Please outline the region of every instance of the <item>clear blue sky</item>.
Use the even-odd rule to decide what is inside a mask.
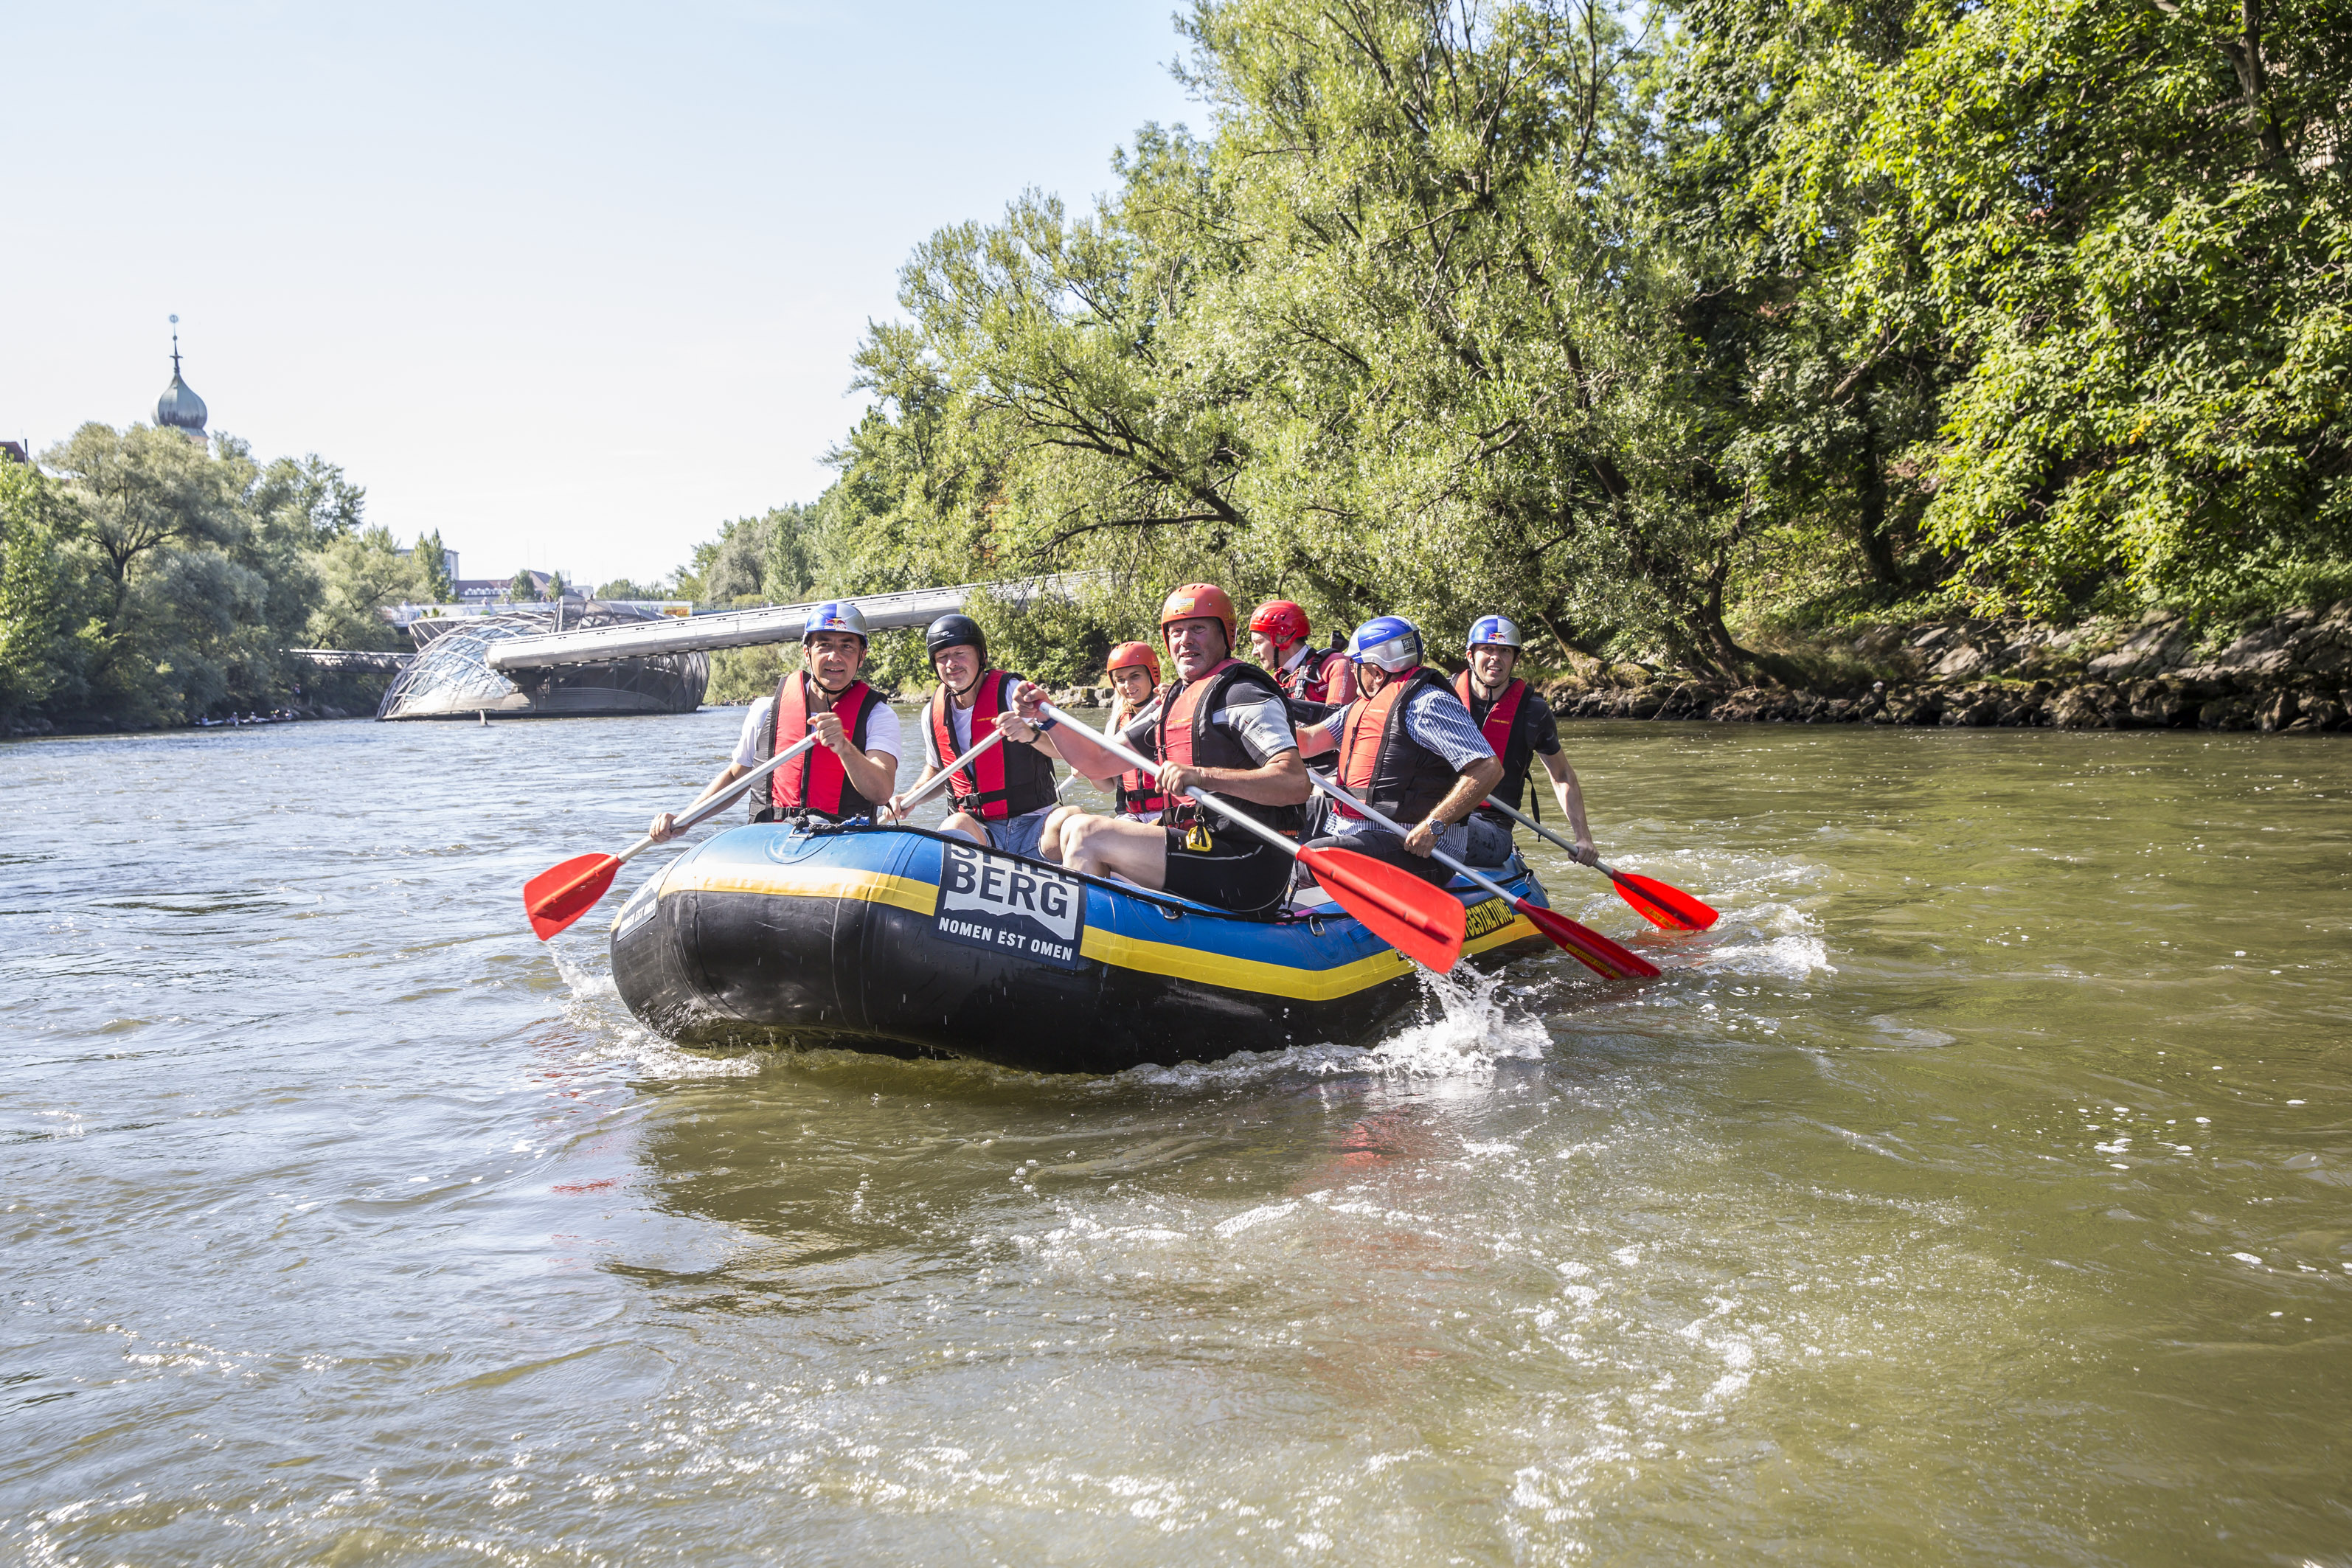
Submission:
[[[437,526],[471,577],[552,565],[591,581],[666,573],[727,518],[817,495],[832,476],[818,458],[856,420],[848,361],[867,321],[895,314],[896,271],[916,242],[944,223],[993,216],[1026,185],[1082,204],[1108,186],[1108,155],[1144,121],[1204,121],[1166,70],[1180,50],[1169,0],[824,7],[751,1],[656,6],[127,5],[86,3],[9,9],[0,142],[9,148],[6,234],[0,245],[0,436],[47,447],[84,421],[147,421],[169,376],[167,315],[179,313],[186,377],[225,429],[266,457],[314,451],[343,466],[403,544]]]

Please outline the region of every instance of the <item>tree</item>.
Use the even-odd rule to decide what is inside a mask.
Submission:
[[[0,461],[0,723],[74,683],[88,650],[76,645],[68,625],[71,594],[70,569],[60,557],[58,502],[40,471],[28,465]]]
[[[506,596],[509,602],[518,604],[536,601],[540,596],[540,586],[537,579],[530,570],[526,568],[518,570],[507,586]]]
[[[341,468],[313,453],[299,459],[281,458],[262,468],[254,486],[249,506],[257,519],[279,519],[306,533],[309,547],[321,547],[359,529],[363,523],[365,490],[348,482]]]
[[[417,588],[419,598],[426,603],[446,604],[455,602],[457,590],[447,568],[447,552],[440,532],[436,529],[420,536],[415,548],[415,555],[418,563]]]
[[[422,549],[403,555],[387,528],[373,524],[333,539],[318,553],[322,592],[309,619],[306,634],[309,647],[360,649],[394,649],[406,641],[383,613],[385,608],[425,598],[425,556]]]

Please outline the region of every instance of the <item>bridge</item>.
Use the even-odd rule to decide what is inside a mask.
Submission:
[[[396,674],[414,658],[414,654],[394,651],[352,650],[327,648],[290,648],[284,651],[292,656],[304,659],[325,670],[359,670]]]
[[[814,602],[604,626],[501,639],[481,656],[488,668],[503,672],[612,662],[653,655],[707,651],[797,640]],[[985,595],[1017,609],[1043,600],[1073,600],[1083,586],[1104,579],[1100,573],[1075,573],[987,583],[977,583],[845,598],[861,611],[872,631],[882,631],[926,625],[940,616],[966,609],[975,597]]]

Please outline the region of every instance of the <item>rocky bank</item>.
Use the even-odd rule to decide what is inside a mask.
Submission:
[[[1798,650],[1790,664],[1819,672],[1801,687],[1748,687],[1629,666],[1605,667],[1556,684],[1547,693],[1561,718],[2127,729],[2139,728],[2303,732],[2348,730],[2347,688],[2352,688],[2352,599],[2326,609],[2299,609],[2259,624],[2200,632],[2180,615],[2155,611],[2137,623],[2092,622],[2073,627],[1979,619],[1875,626],[1849,641]]]

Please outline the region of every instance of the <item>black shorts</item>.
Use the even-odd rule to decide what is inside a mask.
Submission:
[[[1288,890],[1293,860],[1289,854],[1239,828],[1222,826],[1208,829],[1206,848],[1196,847],[1195,829],[1168,826],[1164,889],[1168,893],[1236,913],[1271,917],[1280,912]]]
[[[1454,873],[1433,858],[1415,856],[1406,848],[1401,837],[1382,830],[1371,829],[1355,835],[1321,837],[1309,841],[1309,847],[1348,849],[1405,871],[1434,886],[1444,886]]]

